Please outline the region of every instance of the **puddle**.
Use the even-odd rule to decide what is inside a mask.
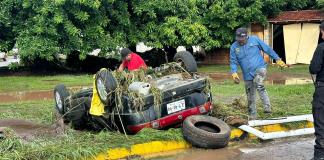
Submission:
[[[0,92],[0,103],[4,103],[21,101],[40,100],[54,100],[54,97],[53,90],[47,90],[45,91],[29,91],[11,92]],[[90,88],[90,86],[73,86],[75,87],[68,87],[70,94],[72,94],[81,90]]]
[[[294,137],[293,140],[286,140],[274,141],[270,143],[251,148],[240,148],[240,150],[244,153],[237,157],[237,159],[242,160],[261,160],[259,159],[272,160],[304,160],[311,159],[313,156],[314,144],[314,139],[313,137],[303,138]]]
[[[309,78],[310,79],[304,78],[288,78],[286,79],[271,79],[266,81],[266,84],[277,84],[290,85],[294,85],[309,84],[314,82]]]
[[[0,101],[1,103],[12,102],[20,101],[35,100],[44,100],[53,99],[53,91],[32,91],[28,92],[14,92],[4,93],[0,93]]]
[[[313,83],[312,79],[310,78],[303,77],[299,77],[296,75],[292,75],[288,76],[284,74],[278,73],[273,73],[275,74],[268,75],[267,79],[265,83],[268,84],[272,85],[276,84],[289,85],[293,85],[308,84]],[[219,82],[221,81],[228,80],[232,80],[232,78],[230,74],[226,73],[209,73],[208,76],[214,80]]]
[[[5,128],[9,128],[13,130],[17,136],[21,138],[26,140],[31,139],[37,136],[45,135],[49,135],[54,136],[60,134],[58,133],[62,133],[62,128],[61,130],[56,126],[46,126],[41,124],[37,124],[30,121],[23,120],[17,119],[3,119],[5,120],[0,120],[0,128],[4,127]]]
[[[163,154],[156,158],[151,158],[154,160],[216,160],[214,159],[221,160],[232,160],[236,159],[243,153],[238,149],[229,149],[225,148],[221,149],[202,149],[193,148],[186,150],[178,151],[178,153],[172,153],[175,155],[171,156],[165,155],[163,158]]]
[[[274,140],[258,144],[247,144],[244,142],[233,142],[238,144],[233,146],[221,149],[204,149],[192,148],[187,150],[183,150],[167,153],[163,153],[159,154],[159,157],[153,158],[151,159],[156,160],[304,160],[311,159],[313,155],[314,143],[314,136],[308,137],[294,137]]]

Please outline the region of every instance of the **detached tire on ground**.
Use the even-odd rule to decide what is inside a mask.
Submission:
[[[105,69],[101,69],[101,70],[97,72],[95,79],[95,85],[100,99],[104,105],[110,105],[114,99],[114,91],[117,87],[117,81],[113,75],[109,70]]]
[[[55,106],[55,107],[59,114],[63,115],[63,113],[64,115],[66,111],[65,102],[66,98],[70,96],[70,94],[67,89],[65,85],[61,84],[60,84],[56,86],[55,86],[54,90]]]
[[[223,121],[216,118],[204,115],[193,115],[195,116],[191,116],[187,117],[183,123],[183,127],[182,129],[184,138],[190,143],[194,146],[201,148],[213,148],[213,149],[226,147],[228,143],[230,138],[230,127],[224,122]]]
[[[177,62],[181,62],[183,67],[190,73],[194,73],[197,72],[197,64],[195,59],[191,53],[187,51],[179,51],[181,52],[177,52],[174,57],[174,61]]]

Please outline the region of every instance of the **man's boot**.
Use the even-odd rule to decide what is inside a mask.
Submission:
[[[271,107],[265,107],[264,109],[264,113],[268,114],[272,113],[272,111]]]

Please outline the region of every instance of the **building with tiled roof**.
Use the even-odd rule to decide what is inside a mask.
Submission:
[[[303,10],[299,11],[288,11],[282,12],[278,15],[277,16],[268,18],[268,22],[276,24],[281,23],[289,23],[308,22],[320,22],[324,20],[324,12],[319,10]]]

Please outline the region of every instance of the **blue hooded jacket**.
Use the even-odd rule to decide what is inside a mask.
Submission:
[[[230,63],[231,71],[232,73],[236,73],[238,69],[237,66],[239,64],[242,70],[244,80],[253,80],[256,70],[260,68],[266,68],[267,64],[264,60],[261,54],[261,50],[267,54],[273,59],[277,60],[280,59],[279,57],[272,48],[271,48],[256,36],[248,36],[247,42],[245,45],[241,46],[237,41],[232,44],[230,50]]]

